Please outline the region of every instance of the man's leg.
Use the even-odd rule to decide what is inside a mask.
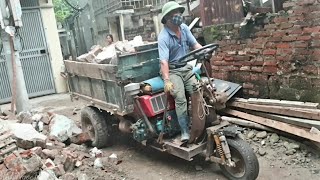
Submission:
[[[178,119],[179,124],[181,129],[181,141],[188,141],[190,137],[189,132],[189,120],[187,110],[187,100],[185,95],[185,91],[184,84],[182,78],[178,74],[170,73],[169,77],[171,82],[174,84],[174,87],[171,93],[175,100],[176,112]]]

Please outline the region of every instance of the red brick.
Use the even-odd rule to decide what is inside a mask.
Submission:
[[[267,31],[260,31],[254,34],[258,37],[269,37],[271,33]]]
[[[282,38],[280,37],[269,37],[268,40],[270,42],[278,42],[282,40]]]
[[[292,54],[293,54],[293,49],[289,48],[291,49],[277,49],[277,55],[287,55],[285,56]]]
[[[252,62],[248,61],[236,61],[238,62],[233,62],[233,65],[236,66],[251,66],[252,64]]]
[[[308,47],[308,43],[304,41],[297,41],[292,44],[294,46],[292,47],[299,48],[304,48]]]
[[[284,22],[288,22],[289,20],[289,18],[285,17],[276,17],[276,19],[275,17],[273,21],[277,24],[283,23]]]
[[[288,29],[294,26],[294,24],[292,23],[281,23],[279,27],[281,29]]]
[[[228,73],[223,72],[215,73],[213,71],[212,75],[213,77],[218,79],[227,80],[228,78]]]
[[[311,34],[313,40],[314,38],[315,40],[320,39],[320,32],[316,32]]]
[[[278,68],[274,66],[267,66],[263,67],[263,72],[270,73],[276,73],[278,70]]]
[[[297,4],[294,2],[286,2],[284,3],[283,4],[283,8],[287,10],[295,6]]]
[[[251,71],[254,72],[263,72],[263,67],[259,67],[253,66],[252,68],[251,66]]]
[[[263,53],[263,55],[275,55],[277,51],[276,50],[268,49],[269,50],[264,50]]]
[[[298,36],[297,39],[298,41],[302,40],[300,41],[306,41],[311,39],[313,37],[309,36]]]
[[[312,51],[305,48],[296,48],[295,50],[295,54],[302,55],[308,55],[312,54]]]
[[[286,35],[286,32],[284,31],[274,31],[276,32],[272,32],[272,36],[275,37],[282,37]]]
[[[233,65],[233,62],[227,61],[214,61],[213,60],[212,65],[217,66],[224,66]]]
[[[260,50],[251,49],[247,51],[247,54],[250,54],[255,55],[260,53]]]
[[[298,34],[302,34],[303,32],[301,28],[299,27],[295,27],[297,28],[293,27],[295,28],[293,29],[288,33],[291,34],[295,34],[293,35]]]
[[[293,9],[293,13],[296,14],[305,14],[309,12],[309,9],[306,7],[298,6],[294,8]]]
[[[313,53],[313,55],[318,56],[320,56],[320,49],[315,49]]]
[[[319,75],[319,71],[320,69],[314,65],[307,65],[303,67],[303,71],[308,74]]]
[[[306,5],[312,5],[317,1],[315,0],[301,0],[296,3],[299,5],[303,5],[301,6]]]
[[[269,29],[267,30],[273,29],[277,29],[278,26],[275,24],[268,24],[264,26],[264,29]]]
[[[305,20],[303,19],[305,18],[304,15],[296,15],[294,16],[290,16],[289,19],[290,22],[297,21]]]
[[[223,58],[225,59],[223,60],[229,61],[233,61],[235,59],[231,56],[227,56]]]
[[[315,26],[317,27],[310,27],[312,28],[307,27],[303,29],[303,32],[306,33],[311,33],[320,32],[320,26]]]
[[[277,61],[265,61],[263,65],[264,66],[277,66]]]
[[[262,61],[253,61],[252,64],[254,66],[262,66],[264,62]]]
[[[287,55],[279,55],[281,56],[276,56],[276,60],[281,61],[290,61],[291,60],[291,56]]]
[[[251,80],[254,81],[260,82],[264,82],[268,80],[268,76],[266,75],[260,74],[262,73],[254,74],[252,72],[251,76]]]
[[[216,56],[212,58],[212,61],[222,61],[223,59],[223,57],[221,56]]]
[[[253,48],[259,49],[263,49],[264,48],[264,44],[260,43],[254,43],[253,46]]]
[[[251,83],[243,83],[243,88],[248,89],[253,89],[254,87],[255,86]]]
[[[288,43],[279,43],[281,44],[277,44],[276,47],[282,49],[286,49],[291,48],[291,45]]]
[[[320,40],[315,40],[311,42],[311,47],[314,47],[319,48],[320,46]]]
[[[251,67],[250,69],[250,66],[242,66],[238,69],[241,71],[250,71]]]
[[[297,37],[292,35],[288,35],[290,36],[286,36],[282,37],[282,40],[287,42],[294,41],[298,38]]]
[[[265,45],[265,48],[274,49],[276,47],[275,43],[271,42],[267,42]]]
[[[234,60],[239,61],[250,61],[250,57],[248,56],[234,56]]]

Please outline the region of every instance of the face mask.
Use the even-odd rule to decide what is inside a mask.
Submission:
[[[183,20],[183,19],[182,15],[178,14],[176,15],[174,15],[171,20],[174,25],[180,26],[182,24]]]

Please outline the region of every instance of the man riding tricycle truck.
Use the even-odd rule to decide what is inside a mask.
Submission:
[[[66,68],[68,73],[69,87],[73,97],[78,97],[91,103],[90,105],[82,109],[81,116],[82,127],[83,131],[88,133],[91,138],[91,145],[99,148],[109,146],[114,134],[111,126],[117,122],[120,132],[131,133],[135,140],[145,145],[192,162],[194,156],[205,153],[206,161],[218,163],[224,175],[230,179],[252,180],[257,178],[259,171],[259,164],[256,156],[251,147],[243,140],[239,136],[241,129],[226,122],[220,121],[216,113],[225,107],[225,103],[242,87],[233,83],[211,78],[206,67],[201,65],[210,60],[211,56],[218,47],[218,44],[210,44],[203,47],[197,42],[186,25],[182,23],[182,15],[184,7],[175,2],[171,1],[163,6],[162,12],[163,16],[161,21],[165,26],[159,35],[157,43],[136,47],[136,52],[124,55],[117,55],[117,64],[94,64],[72,61],[65,61]],[[188,53],[189,47],[196,49]],[[191,65],[190,61],[196,61],[196,65]]]

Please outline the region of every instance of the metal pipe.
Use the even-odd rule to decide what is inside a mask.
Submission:
[[[140,112],[143,117],[143,119],[145,123],[148,127],[149,131],[154,135],[156,134],[155,131],[152,126],[146,115],[143,111],[140,103],[138,99],[139,98],[135,98],[135,102],[137,105]]]

